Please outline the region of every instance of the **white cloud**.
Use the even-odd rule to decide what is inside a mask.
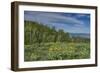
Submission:
[[[54,23],[62,21],[66,23],[66,24],[69,23],[67,24],[80,25],[85,23],[81,21],[72,17],[68,17],[57,13],[53,13],[41,12],[30,12],[26,14],[27,16],[27,14],[31,15],[31,19],[36,20],[39,22],[48,23],[53,23],[54,21]]]

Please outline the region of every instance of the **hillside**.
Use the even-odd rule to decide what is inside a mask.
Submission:
[[[46,25],[34,22],[29,21],[25,21],[25,27],[24,25],[25,29],[24,31],[25,35],[25,44],[39,43],[44,42],[68,42],[70,40],[69,33],[67,32],[65,32],[61,29],[57,31],[55,28],[56,27],[50,27]]]

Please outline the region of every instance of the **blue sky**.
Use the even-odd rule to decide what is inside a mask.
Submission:
[[[54,26],[56,29],[57,30],[62,29],[66,32],[73,33],[90,33],[90,14],[76,13],[69,13],[55,12],[46,12],[32,11],[24,11],[24,20],[33,21],[44,24],[45,25],[52,27]]]

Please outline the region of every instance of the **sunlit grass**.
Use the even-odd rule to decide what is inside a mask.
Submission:
[[[25,53],[24,57],[25,59],[23,60],[28,61],[39,61],[43,60],[41,61],[46,60],[61,60],[76,59],[85,59],[90,58],[90,47],[89,43],[65,43],[58,42],[54,43],[44,43],[38,44],[38,43],[31,45],[25,45]]]

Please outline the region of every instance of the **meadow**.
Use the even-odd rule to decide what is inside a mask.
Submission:
[[[56,43],[45,43],[37,44],[29,45],[25,45],[25,61],[36,61],[43,60],[41,61],[48,60],[61,60],[76,59],[85,59],[90,57],[90,47],[89,43],[62,43],[58,42]]]

